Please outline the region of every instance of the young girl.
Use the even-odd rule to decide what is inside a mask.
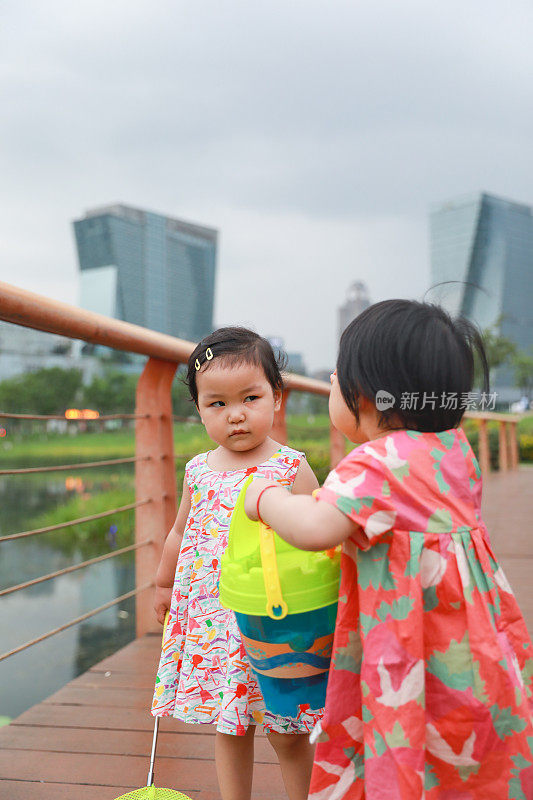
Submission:
[[[186,466],[181,503],[175,522],[167,538],[156,578],[155,611],[161,623],[168,608],[170,612],[157,678],[152,713],[161,716],[173,716],[188,723],[210,723],[216,725],[215,759],[222,800],[250,800],[253,763],[253,735],[257,724],[262,724],[278,756],[286,789],[291,800],[306,800],[314,754],[308,735],[324,711],[303,707],[296,719],[269,714],[249,666],[233,612],[220,607],[218,590],[221,557],[226,547],[231,514],[244,481],[253,472],[297,493],[310,493],[319,485],[303,454],[270,439],[275,413],[281,405],[283,383],[279,368],[269,342],[244,328],[223,328],[206,337],[191,354],[188,367],[188,386],[207,432],[218,448],[194,457]]]
[[[245,508],[251,518],[259,516],[291,544],[314,551],[342,544],[342,573],[336,629],[324,718],[312,737],[318,739],[309,800],[531,800],[533,796],[533,730],[531,712],[533,648],[512,591],[493,554],[480,511],[481,477],[478,464],[460,425],[462,395],[472,389],[474,347],[488,373],[480,336],[466,320],[453,320],[437,306],[395,299],[369,307],[350,324],[342,336],[336,372],[332,376],[330,413],[333,424],[358,446],[340,462],[314,497],[292,497],[271,482],[255,479],[247,492]]]

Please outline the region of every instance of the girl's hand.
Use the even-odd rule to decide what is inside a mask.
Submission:
[[[261,478],[254,478],[247,490],[244,504],[245,512],[250,519],[257,520],[257,502],[262,491],[268,488],[259,500],[259,512],[264,521],[283,539],[299,549],[315,551],[331,549],[346,539],[359,527],[338,509],[326,502],[321,502],[306,494],[293,494],[277,482]]]
[[[154,601],[154,608],[158,622],[163,625],[164,623],[166,613],[170,608],[172,593],[172,587],[164,587],[157,585],[156,586]]]
[[[246,515],[253,520],[258,520],[257,509],[257,500],[262,490],[269,486],[273,486],[281,488],[279,483],[269,480],[265,478],[257,477],[252,482],[246,491],[244,507]]]

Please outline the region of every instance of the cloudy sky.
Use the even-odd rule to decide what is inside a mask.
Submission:
[[[4,0],[0,14],[0,124],[1,152],[0,279],[69,302],[78,303],[77,265],[70,222],[93,206],[119,201],[216,227],[221,232],[215,321],[249,324],[262,333],[283,336],[289,350],[302,351],[311,369],[333,364],[336,345],[336,312],[352,280],[364,280],[374,301],[396,296],[421,297],[429,286],[428,212],[431,204],[480,189],[533,204],[533,9],[530,0],[233,0],[89,0]]]

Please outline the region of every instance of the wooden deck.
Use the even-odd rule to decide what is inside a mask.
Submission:
[[[483,516],[489,530],[493,549],[509,580],[526,621],[530,635],[533,639],[533,542],[532,538],[533,520],[533,467],[522,467],[517,471],[502,474],[498,473],[490,475],[484,482],[482,508]]]
[[[111,800],[146,783],[153,726],[153,721],[147,710],[151,700],[155,668],[159,654],[160,640],[158,636],[145,636],[103,661],[40,704],[26,711],[9,726],[0,730],[0,797],[13,800]],[[494,548],[514,589],[533,634],[533,548],[529,534],[533,487],[533,469],[522,468],[518,473],[491,476],[485,483],[484,514],[491,533]],[[214,800],[219,798],[213,754],[213,731],[211,727],[187,726],[170,719],[162,719],[156,762],[156,785],[175,787],[198,800]],[[273,751],[263,735],[256,737],[256,761],[253,800],[281,800],[286,797]]]
[[[153,730],[153,719],[147,710],[151,702],[155,671],[160,651],[160,637],[148,635],[132,643],[76,679],[42,703],[25,712],[6,728],[0,729],[0,797],[12,800],[110,800],[146,783]],[[218,796],[214,757],[214,731],[212,726],[190,726],[166,717],[161,721],[155,768],[156,785],[175,788],[200,800],[218,800]],[[273,750],[264,736],[259,734],[255,742],[256,759],[254,797],[263,800],[285,797],[279,770],[273,767],[275,760]]]

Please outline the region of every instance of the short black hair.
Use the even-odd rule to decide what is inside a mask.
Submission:
[[[201,340],[193,351],[188,361],[186,381],[192,399],[198,407],[198,394],[196,380],[199,365],[209,364],[211,359],[217,359],[222,358],[231,365],[242,363],[253,364],[262,367],[265,375],[274,392],[283,391],[283,380],[281,372],[285,365],[286,357],[281,353],[275,354],[269,341],[247,328],[237,326],[219,328]]]
[[[363,396],[374,403],[379,390],[383,390],[394,397],[394,405],[380,412],[379,423],[382,427],[397,421],[405,428],[426,432],[447,430],[458,426],[465,411],[461,405],[462,395],[472,390],[474,379],[474,354],[477,350],[484,377],[483,391],[489,392],[489,371],[481,334],[474,324],[462,317],[453,319],[443,308],[435,304],[399,299],[378,302],[367,308],[348,325],[341,338],[337,366],[337,374],[342,397],[359,422],[359,397]],[[450,397],[454,392],[458,401],[456,408],[443,407],[442,396]],[[408,408],[401,397],[407,395],[418,397],[417,408]],[[428,401],[422,409],[424,392],[427,399],[435,396],[437,400],[434,405]]]

